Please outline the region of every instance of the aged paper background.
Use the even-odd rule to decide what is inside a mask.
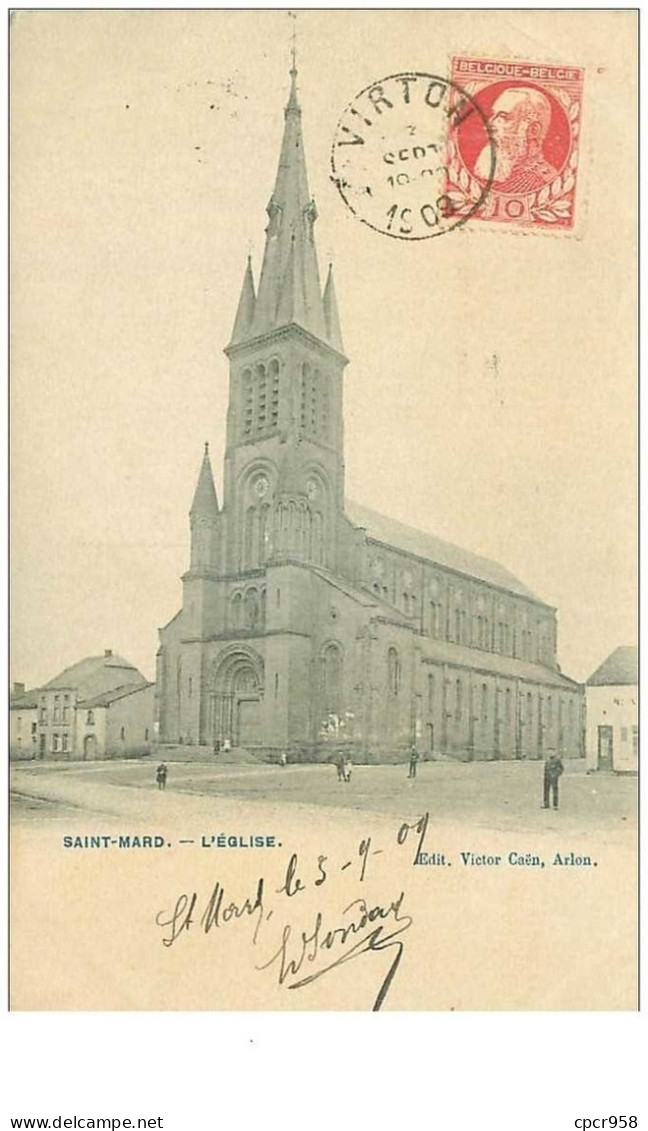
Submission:
[[[559,611],[559,657],[565,673],[582,680],[613,647],[635,636],[635,15],[627,12],[308,12],[299,14],[299,79],[311,190],[317,201],[320,264],[333,257],[349,367],[345,392],[347,490],[352,498],[503,562]],[[291,28],[285,12],[18,12],[12,33],[12,321],[13,676],[36,686],[79,657],[111,643],[151,675],[156,628],[175,613],[188,545],[186,518],[204,439],[210,439],[216,475],[222,463],[228,370],[220,351],[228,339],[250,240],[257,268],[282,128]],[[155,796],[148,811],[133,811],[134,831],[189,837],[226,829],[273,832],[310,872],[322,852],[342,866],[368,836],[381,849],[367,898],[390,902],[403,888],[413,921],[386,1009],[633,1009],[636,1001],[634,829],[596,826],[568,836],[523,822],[499,829],[449,820],[428,834],[430,847],[445,851],[591,852],[596,871],[445,873],[412,869],[394,817],[229,801],[199,815],[160,809]],[[338,117],[355,94],[373,80],[405,69],[447,73],[452,53],[575,64],[586,69],[578,235],[523,235],[473,227],[416,245],[390,240],[354,221],[329,180],[329,152]],[[368,1009],[388,963],[383,956],[362,957],[293,994],[257,970],[248,923],[203,938],[189,934],[165,950],[153,916],[187,889],[208,896],[215,878],[211,854],[185,849],[117,855],[63,852],[62,833],[115,831],[113,820],[66,819],[17,825],[13,843],[13,1005],[19,1009]],[[263,872],[277,889],[285,857],[238,853],[219,860],[219,879],[243,898]],[[290,920],[301,931],[320,906],[332,924],[345,904],[363,893],[350,869]],[[421,816],[413,796],[403,803],[402,821]]]

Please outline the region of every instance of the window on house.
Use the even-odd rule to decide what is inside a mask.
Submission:
[[[48,718],[47,713],[47,709],[45,706],[41,706],[39,712],[39,720],[42,725],[47,725]]]
[[[62,752],[68,752],[69,748],[69,736],[66,732],[62,736]]]
[[[86,726],[93,726],[95,721],[94,716],[94,711],[88,709],[86,719]]]
[[[31,734],[34,735],[37,733],[37,724],[36,722],[32,722],[31,727]]]
[[[52,737],[52,752],[58,752],[59,748],[59,735],[55,733]]]

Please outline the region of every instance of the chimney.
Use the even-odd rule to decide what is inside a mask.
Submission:
[[[113,656],[113,652],[112,649],[105,649],[104,654],[105,659],[109,659]]]
[[[12,690],[12,697],[17,697],[25,693],[25,682],[14,682]]]

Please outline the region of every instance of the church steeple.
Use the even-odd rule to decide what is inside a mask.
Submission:
[[[327,340],[338,352],[344,353],[335,288],[333,278],[332,264],[329,264],[328,274],[323,297],[323,305]]]
[[[191,519],[203,519],[210,520],[218,516],[219,510],[217,497],[209,455],[209,444],[205,443],[204,455],[190,512]]]
[[[252,257],[248,256],[247,264],[242,287],[230,344],[236,345],[248,338],[254,315],[256,300],[251,262]]]
[[[285,125],[274,189],[267,208],[269,222],[266,231],[266,246],[250,332],[245,336],[252,338],[294,323],[320,337],[325,337],[325,322],[313,228],[318,213],[309,191],[302,135],[301,114],[297,93],[297,73],[293,58],[290,93],[285,110]]]

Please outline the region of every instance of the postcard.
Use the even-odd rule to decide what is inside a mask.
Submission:
[[[624,1011],[637,1009],[637,777],[639,754],[636,604],[636,14],[630,11],[111,10],[15,11],[11,28],[12,371],[11,375],[12,617],[9,767],[11,786],[11,1004],[17,1011]]]

